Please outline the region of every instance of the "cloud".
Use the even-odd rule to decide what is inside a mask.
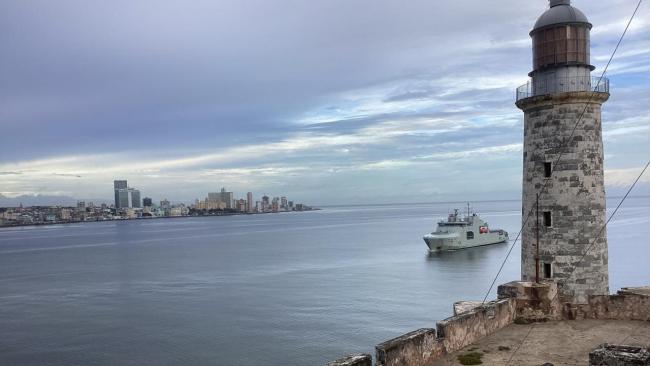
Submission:
[[[623,187],[628,188],[637,178],[643,169],[643,165],[639,167],[630,168],[624,169],[607,169],[605,172],[605,179],[606,185],[614,187]],[[646,170],[646,173],[639,179],[639,183],[650,183],[650,175]]]
[[[506,0],[496,7],[490,2],[463,0],[448,2],[417,0],[406,3],[361,1],[267,2],[254,0],[211,2],[99,1],[64,0],[55,4],[8,1],[0,15],[0,69],[5,70],[0,88],[0,117],[3,129],[0,159],[0,181],[3,192],[111,198],[111,180],[123,177],[146,193],[179,200],[196,198],[225,184],[236,190],[277,191],[327,203],[393,195],[394,186],[404,186],[405,199],[437,194],[463,195],[458,170],[468,168],[477,174],[498,170],[501,181],[484,185],[485,192],[519,184],[523,115],[514,105],[514,89],[527,81],[531,55],[529,30],[548,2]],[[608,167],[625,168],[648,154],[648,80],[649,24],[643,6],[609,71],[613,94],[604,107],[603,121]],[[592,35],[592,62],[600,70],[607,61],[631,11],[623,1],[612,4],[574,0],[595,25]],[[432,177],[440,171],[448,172],[449,187],[432,186]],[[429,166],[438,168],[436,173],[421,168]],[[477,156],[487,165],[474,164]]]

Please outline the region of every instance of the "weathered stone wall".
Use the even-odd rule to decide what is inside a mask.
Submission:
[[[424,365],[445,353],[444,352],[443,344],[436,338],[436,330],[427,328],[414,331],[380,344],[376,346],[376,366],[411,366]]]
[[[620,345],[613,345],[603,344],[589,354],[590,366],[629,366],[633,365],[638,366],[650,366],[650,349],[646,348]]]
[[[559,320],[563,318],[562,308],[558,296],[558,289],[556,284],[552,282],[544,282],[540,283],[515,281],[498,286],[498,299],[513,298],[515,302],[515,318],[520,318],[529,321],[536,321]]]
[[[487,303],[469,311],[446,319],[437,323],[437,328],[438,338],[442,339],[446,352],[453,352],[473,343],[477,340],[486,336],[512,323],[515,316],[515,299],[508,298]]]
[[[522,235],[522,281],[535,281],[536,231],[536,218],[535,213],[536,197],[546,182],[546,192],[540,195],[539,209],[540,218],[540,276],[544,276],[543,263],[551,263],[552,277],[560,286],[562,300],[574,303],[586,303],[589,295],[608,295],[608,260],[606,232],[599,233],[605,222],[605,203],[601,117],[601,106],[609,97],[609,93],[571,92],[521,99],[516,105],[525,112],[524,131],[523,182],[523,219],[525,223]],[[555,164],[561,154],[561,158],[550,178],[545,178],[545,163]],[[544,211],[551,212],[552,227],[544,227],[543,216]],[[579,126],[575,128],[578,118],[588,104]],[[594,245],[582,259],[583,255],[594,241]],[[526,222],[529,211],[533,213]]]
[[[624,288],[615,295],[595,296],[590,297],[587,304],[567,304],[565,308],[565,318],[570,319],[605,319],[650,321],[650,288],[625,289]]]
[[[354,355],[349,355],[342,358],[333,362],[327,364],[324,366],[372,366],[372,358],[370,354],[352,354]]]
[[[532,321],[586,319],[636,320],[650,321],[650,287],[626,288],[619,291],[617,295],[598,295],[590,296],[586,304],[561,303],[558,294],[558,286],[553,282],[534,283],[516,281],[499,286],[498,291],[499,300],[483,304],[472,302],[464,302],[455,304],[456,315],[437,323],[437,329],[424,328],[387,341],[376,346],[376,366],[423,366],[445,355],[459,350],[511,324],[518,316]],[[368,366],[370,361],[370,355],[362,355],[362,359],[351,359],[345,358],[328,365],[335,366]]]

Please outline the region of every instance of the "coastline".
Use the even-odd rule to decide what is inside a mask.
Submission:
[[[25,223],[0,224],[0,230],[7,228],[29,227],[38,226],[67,225],[65,224],[82,224],[104,222],[147,220],[170,219],[190,218],[213,217],[238,216],[260,215],[294,213],[301,213],[313,211],[318,211],[323,210],[320,208],[310,208],[309,210],[295,211],[269,212],[255,212],[251,213],[247,212],[224,213],[220,214],[173,216],[153,216],[147,217],[125,218],[102,220],[73,220],[65,221],[47,222]]]

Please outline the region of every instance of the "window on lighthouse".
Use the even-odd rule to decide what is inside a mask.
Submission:
[[[552,173],[552,163],[550,162],[545,162],[544,165],[544,174],[545,178],[550,178]]]
[[[551,212],[549,211],[547,211],[543,213],[543,218],[544,226],[549,227],[553,226],[552,225],[552,219]]]
[[[543,266],[544,278],[549,279],[552,277],[552,270],[551,263],[544,263]]]

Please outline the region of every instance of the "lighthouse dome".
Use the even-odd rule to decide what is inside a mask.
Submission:
[[[583,12],[572,6],[570,0],[550,0],[550,8],[538,18],[533,30],[531,33],[543,28],[554,25],[582,23],[586,23],[589,29],[591,25]]]

